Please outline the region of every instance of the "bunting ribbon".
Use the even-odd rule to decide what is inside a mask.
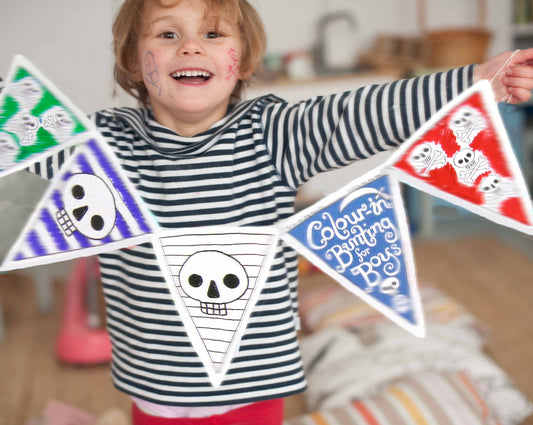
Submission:
[[[123,172],[114,154],[92,125],[34,66],[18,55],[0,99],[0,177],[22,168],[66,146],[80,144],[52,182],[0,267],[4,271],[96,254],[149,241],[153,244],[162,273],[190,339],[205,367],[213,386],[220,386],[238,349],[252,310],[265,284],[280,238],[351,292],[356,294],[400,326],[418,337],[426,335],[408,227],[399,185],[400,181],[456,204],[495,222],[533,235],[533,209],[528,191],[487,81],[478,83],[450,102],[425,124],[384,164],[274,227],[211,227],[162,231]]]

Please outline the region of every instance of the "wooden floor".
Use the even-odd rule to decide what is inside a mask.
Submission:
[[[488,351],[500,366],[509,373],[518,387],[533,401],[533,258],[515,250],[492,237],[473,236],[462,239],[417,241],[414,247],[419,279],[441,288],[464,305],[490,328]],[[55,282],[54,287],[57,302],[51,313],[38,312],[33,284],[27,276],[11,273],[0,276],[0,295],[6,327],[6,336],[0,347],[0,425],[22,425],[30,418],[38,416],[48,400],[56,400],[76,406],[98,416],[112,408],[119,408],[127,412],[130,406],[128,398],[114,389],[110,381],[108,366],[74,367],[60,364],[54,355],[54,345],[61,318],[61,301],[64,282]],[[287,416],[296,415],[301,408],[298,397],[289,399]],[[529,418],[527,425],[533,425],[533,418]],[[300,284],[305,287],[305,277]]]

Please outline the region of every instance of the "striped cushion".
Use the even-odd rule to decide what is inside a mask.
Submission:
[[[339,285],[333,285],[303,293],[300,298],[300,314],[304,330],[311,333],[333,326],[338,326],[350,328],[362,328],[389,321],[385,316],[353,294],[349,293]],[[422,286],[420,292],[426,320],[436,323],[443,323],[460,322],[465,324],[476,325],[477,321],[464,307],[437,289],[431,286]]]
[[[400,378],[391,382],[381,391],[369,397],[355,401],[347,405],[316,412],[299,417],[286,420],[284,425],[466,425],[499,425],[492,416],[487,405],[481,397],[466,373],[462,372],[439,372],[425,371]]]

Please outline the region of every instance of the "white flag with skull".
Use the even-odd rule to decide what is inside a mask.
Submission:
[[[202,361],[214,387],[220,386],[240,345],[241,339],[246,329],[252,310],[265,284],[279,238],[273,229],[266,227],[204,227],[166,231],[153,236],[153,244],[160,266],[181,319],[185,326],[191,343]]]

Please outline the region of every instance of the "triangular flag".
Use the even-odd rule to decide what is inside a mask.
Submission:
[[[398,183],[392,176],[381,175],[377,171],[368,173],[282,223],[281,238],[351,292],[355,294],[412,334],[421,337],[425,336],[425,325],[416,281],[412,251],[406,219]]]
[[[91,138],[77,148],[54,179],[30,218],[18,239],[8,253],[0,270],[10,270],[97,254],[101,252],[127,247],[151,240],[151,234],[159,228],[157,224],[119,165],[114,154],[106,143],[97,138]]]
[[[246,329],[250,315],[265,284],[279,238],[272,229],[265,227],[203,227],[199,228],[166,231],[153,236],[153,244],[163,273],[181,319],[186,329],[192,344],[203,363],[214,387],[220,386],[239,347],[241,339]]]
[[[446,105],[415,133],[390,159],[388,163],[400,180],[412,186],[453,203],[505,226],[511,227],[529,234],[533,233],[533,209],[529,193],[495,102],[490,85],[486,80],[476,84]]]
[[[22,56],[17,55],[14,59],[4,88],[0,95],[0,177],[24,168],[43,157],[51,154],[57,149],[63,149],[67,146],[81,142],[80,135],[90,131],[96,131],[86,116],[65,97],[38,69]]]

